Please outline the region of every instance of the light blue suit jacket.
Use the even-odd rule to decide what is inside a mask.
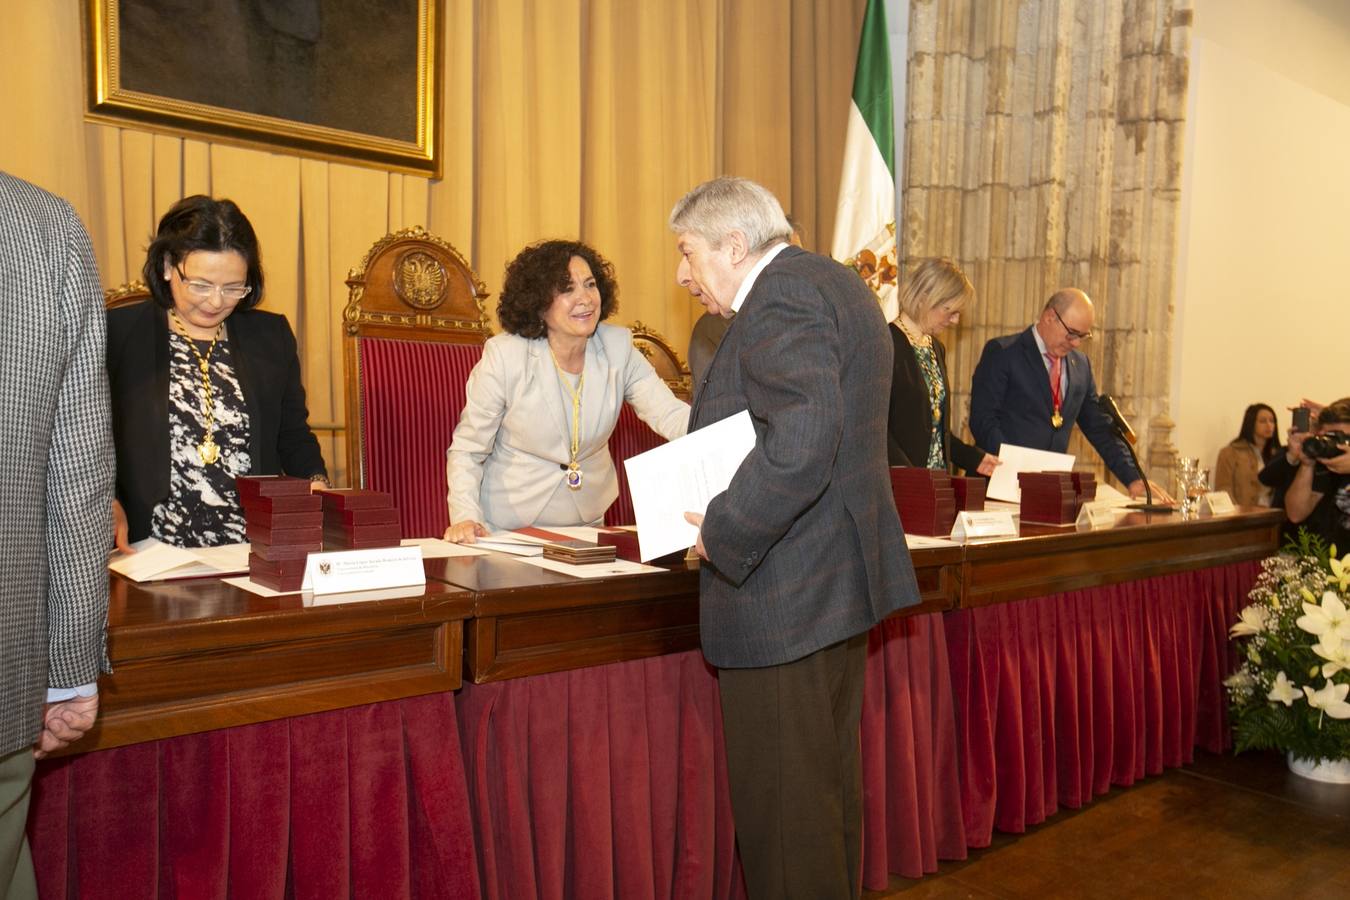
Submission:
[[[571,410],[546,341],[503,333],[489,340],[467,383],[467,401],[447,454],[450,522],[473,520],[497,530],[533,525],[563,481],[570,454]],[[583,487],[575,494],[582,524],[600,520],[618,495],[618,477],[607,445],[625,400],[653,430],[670,440],[687,432],[689,405],[675,397],[647,360],[633,346],[630,330],[601,323],[587,343],[582,393],[579,459]]]

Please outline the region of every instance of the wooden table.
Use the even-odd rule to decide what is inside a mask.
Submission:
[[[101,712],[92,733],[73,748],[80,752],[454,689],[462,682],[463,621],[473,612],[473,594],[431,578],[414,596],[356,603],[305,606],[300,595],[264,598],[211,578],[139,584],[110,574],[108,651],[114,672],[100,679]]]

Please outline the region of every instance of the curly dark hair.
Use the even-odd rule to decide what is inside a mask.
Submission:
[[[526,246],[507,266],[497,308],[499,322],[506,331],[527,338],[546,337],[547,329],[543,316],[558,294],[568,289],[571,278],[569,268],[571,258],[575,256],[585,260],[593,273],[601,300],[598,320],[604,320],[618,310],[618,288],[612,265],[593,248],[579,241],[551,240]]]
[[[242,255],[247,267],[246,283],[251,289],[235,309],[247,310],[257,306],[263,298],[264,283],[258,242],[252,225],[236,204],[228,199],[217,200],[204,195],[193,195],[176,202],[159,221],[156,234],[148,248],[142,275],[155,302],[162,308],[171,309],[174,305],[171,289],[164,277],[166,265],[179,266],[190,253],[198,251],[218,252],[233,251]]]

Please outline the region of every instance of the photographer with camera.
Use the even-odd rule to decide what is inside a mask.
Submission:
[[[1339,400],[1321,409],[1310,432],[1291,434],[1287,451],[1290,459],[1298,462],[1298,470],[1285,493],[1284,506],[1290,522],[1304,527],[1335,545],[1340,555],[1350,551],[1350,396]]]

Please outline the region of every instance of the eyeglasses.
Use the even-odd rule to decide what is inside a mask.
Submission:
[[[197,299],[204,300],[210,299],[214,293],[219,292],[222,299],[227,302],[239,302],[251,292],[251,286],[222,286],[206,281],[187,278],[180,267],[174,266],[175,270],[188,293]]]
[[[1067,335],[1071,340],[1084,341],[1090,340],[1093,336],[1092,332],[1083,332],[1070,328],[1064,321],[1056,309],[1051,307],[1052,312],[1065,330]]]

